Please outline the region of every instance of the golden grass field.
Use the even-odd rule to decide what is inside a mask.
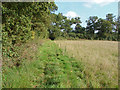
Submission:
[[[96,87],[100,87],[101,85],[107,87],[118,87],[118,42],[114,41],[107,41],[91,40],[78,40],[74,41],[70,40],[55,40],[57,41],[53,41],[58,44],[60,48],[61,48],[65,51],[66,51],[69,56],[72,57],[76,58],[76,59],[81,61],[84,64],[85,68],[85,72],[87,76],[87,79],[91,81]]]

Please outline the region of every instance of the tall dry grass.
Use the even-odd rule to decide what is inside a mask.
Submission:
[[[59,46],[61,48],[65,50],[63,51],[66,51],[70,57],[73,57],[83,62],[85,66],[85,72],[87,80],[91,82],[93,86],[98,87],[118,87],[118,42],[114,41],[107,41],[91,40],[81,40],[77,41],[67,40],[59,40],[55,41]]]

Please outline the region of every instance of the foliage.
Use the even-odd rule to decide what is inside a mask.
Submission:
[[[12,60],[14,63],[14,58],[18,58],[19,57],[18,52],[19,51],[18,48],[20,45],[24,44],[30,40],[36,37],[44,38],[48,38],[48,33],[49,35],[48,28],[50,26],[51,20],[51,13],[58,9],[54,2],[20,2],[3,2],[2,5],[2,39],[3,43],[2,46],[3,59],[4,62],[6,58],[9,62],[10,61]]]
[[[49,29],[49,38],[53,40],[56,39],[58,39],[58,37],[61,37],[65,39],[73,39],[77,38],[82,39],[90,39],[94,40],[92,39],[101,40],[113,40],[117,41],[118,39],[117,34],[118,36],[118,21],[113,14],[108,14],[106,15],[106,19],[99,18],[96,16],[90,16],[88,20],[86,20],[87,26],[85,27],[83,27],[80,25],[81,23],[80,17],[72,18],[68,18],[61,13],[57,14],[52,14],[52,16],[54,19],[52,21],[51,27]],[[71,26],[74,24],[75,25],[75,29],[74,30]]]

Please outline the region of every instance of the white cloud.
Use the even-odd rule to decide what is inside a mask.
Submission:
[[[108,2],[118,2],[120,0],[55,0],[55,2],[93,2],[97,3]]]
[[[117,0],[90,0],[96,3],[96,4],[107,3],[105,2],[109,3],[119,1]]]
[[[97,4],[101,6],[101,7],[109,4],[113,2],[118,2],[120,0],[88,0],[90,1],[86,0],[85,0],[85,4],[84,2],[83,6],[90,8],[95,4]]]
[[[79,16],[76,12],[72,11],[70,11],[65,14],[64,15],[69,18],[72,18],[79,17]]]
[[[118,0],[94,0],[92,1],[96,4],[99,4],[100,6],[104,6],[109,4],[113,2],[116,2]]]

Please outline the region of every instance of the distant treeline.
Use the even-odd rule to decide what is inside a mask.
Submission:
[[[119,31],[118,24],[119,19],[112,14],[108,14],[106,15],[106,19],[99,18],[96,16],[90,16],[88,20],[86,20],[87,25],[86,27],[82,27],[81,24],[82,23],[79,17],[69,19],[61,13],[57,14],[54,13],[58,8],[54,2],[3,2],[2,5],[2,42],[3,56],[13,57],[17,57],[16,50],[18,50],[17,47],[24,43],[37,37],[41,38],[41,39],[45,38],[49,38],[53,40],[56,39],[87,39],[106,40],[113,40],[117,41],[118,39],[118,29]],[[74,31],[73,28],[70,26],[74,24],[76,25]]]
[[[53,14],[54,18],[54,20],[51,25],[52,25],[50,29],[49,27],[49,35],[50,33],[49,37],[52,39],[82,39],[103,40],[110,40],[117,41],[118,39],[118,31],[119,27],[118,27],[119,25],[118,18],[112,14],[111,13],[106,15],[106,19],[99,18],[96,16],[90,16],[88,20],[86,20],[87,25],[86,27],[82,27],[81,24],[82,23],[80,19],[80,17],[76,17],[76,18],[69,19],[66,17],[62,15],[62,13],[57,14],[59,15]],[[73,27],[72,29],[71,25],[75,24],[75,28],[73,31]]]

